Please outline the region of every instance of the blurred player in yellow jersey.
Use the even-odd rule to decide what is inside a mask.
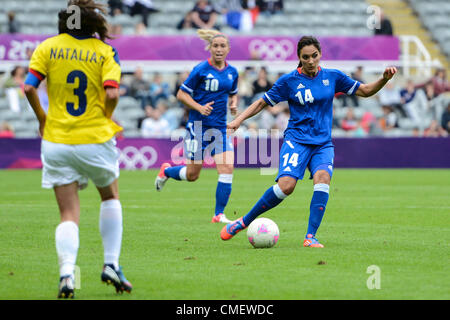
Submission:
[[[119,167],[115,136],[122,129],[112,121],[111,117],[119,98],[118,90],[121,72],[118,54],[114,48],[103,41],[108,38],[107,23],[105,19],[106,7],[91,0],[70,0],[68,5],[79,10],[61,10],[58,15],[59,35],[46,40],[39,45],[34,52],[30,62],[29,71],[25,84],[26,95],[39,121],[42,138],[41,158],[43,163],[42,186],[46,188],[53,188],[61,215],[61,222],[56,229],[55,238],[60,268],[60,281],[58,298],[74,298],[74,271],[79,244],[79,232],[78,228],[80,213],[78,190],[87,186],[88,179],[91,179],[98,189],[101,199],[100,214],[100,228],[104,249],[104,263],[101,280],[115,286],[117,292],[131,292],[132,286],[125,278],[119,265],[122,236],[122,208],[119,199],[118,185]],[[36,89],[45,77],[47,81],[49,104],[47,116],[40,105]],[[70,24],[78,19],[79,23]]]

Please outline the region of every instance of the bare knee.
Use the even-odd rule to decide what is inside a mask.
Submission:
[[[280,178],[278,182],[278,185],[283,193],[286,195],[290,195],[295,190],[296,182],[298,182],[294,179],[289,177],[290,178]]]
[[[319,170],[314,174],[313,179],[313,183],[316,184],[330,184],[331,180],[330,174],[325,170]]]
[[[199,177],[200,173],[198,172],[188,172],[187,171],[186,176],[187,181],[191,182],[196,181]]]

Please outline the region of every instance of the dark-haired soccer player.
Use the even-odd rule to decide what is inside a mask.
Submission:
[[[118,55],[114,48],[103,41],[108,38],[107,25],[104,15],[107,11],[105,7],[90,0],[71,0],[67,5],[77,5],[80,10],[80,27],[71,28],[68,22],[72,14],[65,10],[59,11],[59,35],[47,39],[38,46],[32,55],[25,87],[26,95],[39,121],[42,140],[41,156],[43,164],[42,187],[53,188],[61,215],[61,223],[57,226],[55,236],[60,272],[59,298],[74,298],[74,270],[79,244],[79,229],[80,207],[78,190],[86,187],[90,178],[99,190],[101,200],[99,225],[104,247],[104,263],[101,281],[113,284],[118,292],[131,291],[133,286],[125,278],[119,266],[119,259],[122,237],[122,209],[119,197],[118,185],[119,169],[115,135],[123,129],[112,121],[111,117],[119,98],[118,90],[121,73]],[[36,90],[43,78],[47,78],[49,101],[48,115],[43,112]]]
[[[288,101],[290,110],[290,118],[284,134],[284,142],[280,151],[279,173],[276,179],[277,184],[269,188],[249,212],[244,216],[224,227],[221,232],[221,239],[226,240],[230,239],[240,231],[244,229],[258,216],[276,206],[294,191],[298,179],[302,180],[307,167],[310,171],[314,185],[314,193],[311,201],[309,223],[303,245],[307,247],[323,247],[316,238],[316,233],[324,215],[329,195],[329,187],[333,170],[334,146],[331,139],[332,118],[333,114],[332,105],[335,93],[342,92],[351,95],[355,94],[362,97],[369,97],[379,91],[394,75],[397,71],[395,67],[386,68],[381,78],[373,83],[363,84],[350,78],[339,70],[320,68],[319,63],[322,55],[319,41],[315,37],[305,36],[298,41],[297,54],[299,58],[299,64],[297,69],[281,77],[263,97],[251,105],[241,114],[227,125],[229,129],[236,130],[243,121],[255,115],[268,105],[273,106],[282,101]]]
[[[186,166],[178,166],[172,167],[167,163],[163,164],[158,175],[155,180],[156,189],[160,192],[168,178],[191,181],[197,180],[201,171],[206,151],[210,151],[214,158],[219,176],[216,191],[216,200],[215,213],[211,222],[215,223],[220,222],[226,223],[231,222],[225,216],[224,211],[231,193],[234,163],[234,151],[233,146],[226,132],[226,121],[227,109],[230,108],[231,114],[235,114],[237,110],[237,92],[238,74],[237,70],[225,61],[230,49],[229,39],[223,34],[215,30],[205,30],[201,29],[197,31],[201,39],[207,42],[207,48],[210,52],[210,58],[198,64],[192,71],[177,93],[177,99],[189,108],[189,120],[187,124],[188,131],[185,140],[185,150],[187,158]]]

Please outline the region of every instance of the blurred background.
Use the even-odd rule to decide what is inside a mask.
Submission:
[[[152,45],[176,41],[185,47],[186,53],[181,59],[162,59],[143,54],[136,60],[119,49],[123,74],[120,90],[121,99],[114,115],[116,121],[124,127],[123,137],[168,137],[177,130],[183,130],[187,117],[186,108],[175,100],[176,92],[195,64],[209,57],[209,53],[191,54],[190,49],[204,44],[194,40],[197,28],[216,28],[230,36],[232,49],[228,61],[239,69],[239,107],[241,111],[270,88],[280,75],[297,67],[296,54],[292,47],[302,35],[314,35],[322,42],[324,54],[321,66],[340,69],[361,82],[369,82],[377,78],[387,65],[396,65],[399,69],[399,75],[374,97],[365,99],[336,94],[334,105],[333,137],[447,137],[450,131],[450,85],[448,81],[450,46],[450,2],[442,0],[361,0],[322,1],[286,0],[111,0],[101,2],[109,4],[110,31],[116,42],[125,46],[131,43],[148,43],[149,53]],[[29,59],[36,45],[48,37],[57,34],[57,12],[66,7],[66,0],[1,0],[0,13],[0,137],[38,138],[38,123],[23,94],[23,87]],[[290,116],[287,104],[281,103],[273,108],[268,108],[243,126],[237,134],[243,137],[249,137],[282,133]],[[264,51],[256,45],[243,55],[240,43],[252,39],[263,41]],[[38,89],[43,107],[48,108],[45,80]],[[392,39],[399,42],[393,60],[389,45],[385,48],[384,43],[392,43]],[[365,43],[372,43],[374,47],[361,50]]]

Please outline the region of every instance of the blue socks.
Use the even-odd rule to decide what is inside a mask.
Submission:
[[[310,206],[310,214],[308,226],[307,233],[308,234],[316,235],[316,233],[321,223],[326,207],[329,196],[329,185],[325,184],[315,184],[314,187],[314,191]]]
[[[243,221],[246,227],[247,226],[260,215],[265,212],[275,207],[284,200],[288,196],[283,193],[278,184],[270,187],[259,200],[249,212],[243,217]]]
[[[186,166],[176,166],[174,167],[169,167],[164,170],[164,173],[167,177],[172,178],[176,180],[186,180]]]
[[[216,200],[215,215],[217,215],[221,213],[224,213],[224,210],[228,202],[231,193],[232,187],[232,179],[233,175],[231,174],[220,174],[219,177],[217,186],[216,191]]]

